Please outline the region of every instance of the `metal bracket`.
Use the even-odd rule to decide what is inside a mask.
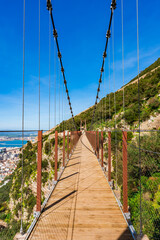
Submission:
[[[40,214],[40,211],[34,211],[34,215],[33,213],[34,218],[38,218]]]

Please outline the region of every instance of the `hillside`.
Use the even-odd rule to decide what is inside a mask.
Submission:
[[[8,183],[0,188],[0,220],[4,220],[3,221],[8,224],[3,228],[1,223],[0,235],[0,239],[6,240],[10,240],[14,238],[15,234],[20,231],[21,208],[21,204],[23,205],[23,230],[25,233],[28,228],[33,220],[33,215],[36,208],[37,174],[37,143],[32,144],[31,142],[28,142],[24,149],[23,156],[24,161],[23,162],[23,203],[21,203],[22,200],[22,188],[22,155],[20,155],[20,160],[16,169],[13,174],[6,178],[4,180],[1,185],[8,179],[10,179]],[[54,151],[55,141],[54,134],[45,135],[43,137],[42,162],[42,204],[48,195],[51,189],[53,184],[54,174]],[[62,162],[62,139],[60,134],[58,138],[59,143],[58,158],[58,169],[60,170]]]
[[[143,122],[150,119],[151,116],[157,116],[160,112],[160,57],[159,59],[143,71],[140,74],[140,104],[141,122]],[[128,128],[136,128],[138,123],[138,89],[137,76],[129,82],[129,83],[125,85],[124,89],[125,103],[125,113],[123,113],[123,87],[116,92],[116,117],[117,127],[121,128],[124,126]],[[94,126],[93,124],[94,129],[99,128],[107,128],[109,127],[114,128],[115,124],[115,115],[114,96],[114,92],[106,95],[97,105],[97,107],[94,122]],[[86,119],[87,123],[87,128],[89,129],[91,122],[93,111],[93,106],[90,108],[75,116],[75,121],[78,129],[80,126],[80,121]],[[63,122],[64,126],[71,129],[73,128],[72,119]],[[109,97],[110,99],[110,117],[109,114]],[[61,129],[63,124],[60,124]]]
[[[20,229],[21,205],[21,189],[22,167],[22,162],[20,161],[14,173],[9,178],[8,176],[9,181],[6,185],[0,188],[0,219],[7,223],[7,227],[6,227],[0,231],[0,239],[7,240],[11,240]],[[157,121],[156,128],[159,128],[160,102],[160,57],[156,62],[140,73],[140,104],[141,118],[142,126],[144,123],[144,128],[155,128],[155,124],[151,124],[155,121]],[[28,142],[24,151],[24,171],[23,180],[24,178],[23,187],[23,221],[24,231],[26,231],[33,219],[33,213],[35,209],[36,199],[36,173],[37,165],[36,161],[37,143]],[[124,127],[133,129],[138,127],[138,90],[137,79],[135,78],[128,83],[124,88],[125,96],[125,111],[123,114],[123,90],[122,88],[116,92],[116,117],[117,127],[120,128]],[[55,145],[54,137],[55,127],[43,135],[43,150],[42,173],[42,182],[43,188],[42,201],[44,200],[51,188],[54,177],[54,143]],[[95,129],[114,128],[115,122],[114,93],[110,93],[98,103],[93,128]],[[87,127],[89,130],[93,112],[93,107],[90,108],[75,116],[75,121],[78,128],[80,127],[80,121],[86,119],[87,123]],[[73,130],[72,118],[63,122],[56,128],[59,132],[65,129]],[[62,152],[62,139],[59,133],[59,166],[59,170],[61,166]],[[159,182],[159,174],[157,182],[158,181],[154,195],[150,202],[154,200],[154,204],[157,204],[156,193],[159,194],[157,190]],[[131,205],[134,205],[132,200],[133,198],[135,202],[139,193],[135,192],[134,197],[130,196]],[[156,172],[151,172],[151,175],[145,176],[148,182],[150,177],[155,176]],[[135,152],[131,149],[130,151],[133,156],[130,161],[131,165],[135,158],[134,157]],[[158,144],[156,149],[151,149],[154,151],[160,151]],[[136,224],[136,216],[131,219]],[[120,153],[119,155],[119,161],[122,161]],[[150,191],[146,186],[146,192]],[[109,108],[109,98],[110,100],[110,111]],[[159,142],[159,135],[156,136]],[[121,144],[118,150],[121,151]],[[150,136],[151,141],[153,141],[152,136]],[[134,171],[130,173],[134,176]],[[154,161],[158,161],[156,157]],[[133,215],[134,217],[134,212],[132,208]],[[113,156],[114,154],[114,148],[113,150]]]

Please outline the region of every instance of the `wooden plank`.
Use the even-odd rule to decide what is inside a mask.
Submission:
[[[92,149],[85,135],[83,135],[82,140],[78,142],[77,146],[56,188],[48,202],[42,214],[29,239],[36,240],[64,240],[62,239],[71,240],[92,240],[96,239],[107,240],[128,240],[133,239],[120,209],[110,188],[95,156],[92,151]]]

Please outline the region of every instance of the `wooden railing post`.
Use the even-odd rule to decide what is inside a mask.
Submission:
[[[42,162],[42,131],[38,131],[38,152],[37,167],[37,203],[36,210],[37,212],[41,212],[41,178]]]
[[[63,168],[65,165],[65,131],[63,131]]]
[[[101,131],[101,165],[103,169],[103,131]]]
[[[57,169],[58,155],[58,133],[59,132],[55,131],[55,181],[57,181]]]
[[[69,130],[67,133],[67,158],[69,161]]]
[[[96,139],[97,141],[96,136],[96,131],[94,131],[95,141],[95,154],[97,154],[96,149],[97,151],[97,143]]]
[[[97,131],[97,157],[99,161],[99,131]]]
[[[125,131],[123,131],[123,212],[126,213],[128,212],[128,180],[127,173],[128,175],[127,170],[127,132]]]
[[[109,130],[108,135],[108,180],[110,183],[111,179],[111,133]]]

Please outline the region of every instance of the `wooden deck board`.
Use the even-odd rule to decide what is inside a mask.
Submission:
[[[90,145],[85,135],[82,136],[82,142],[79,141],[73,154],[62,176],[49,200],[34,229],[29,238],[33,240],[95,240],[130,240],[132,237],[124,218],[112,192],[100,167],[95,155],[93,153]]]

